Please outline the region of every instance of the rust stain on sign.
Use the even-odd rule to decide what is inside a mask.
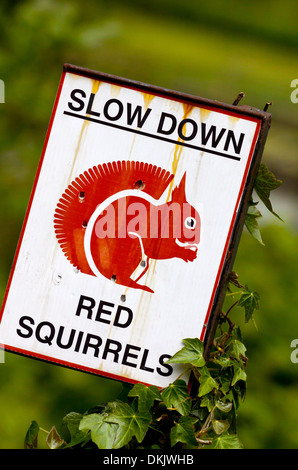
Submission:
[[[181,156],[184,147],[177,143],[175,146],[174,153],[174,157],[172,161],[172,172],[175,176]],[[193,109],[193,105],[188,103],[182,103],[184,112],[182,120],[185,120],[191,113]],[[167,200],[169,202],[170,198],[172,191],[174,180],[175,179],[173,179],[170,184],[169,189]],[[179,135],[178,138],[178,142],[184,142],[184,141]]]
[[[209,116],[211,111],[207,109],[204,108],[200,108],[200,112],[201,122],[202,122],[206,121]]]
[[[73,173],[74,169],[77,159],[81,146],[83,138],[84,135],[86,130],[89,125],[89,121],[85,120],[84,120],[82,125],[80,133],[78,138],[78,142],[76,147],[74,157],[73,159],[71,168],[69,174],[68,183],[69,185],[73,178]]]
[[[232,128],[234,128],[238,122],[239,122],[240,118],[233,116],[228,116],[229,122]]]
[[[93,80],[92,89],[92,93],[96,94],[97,93],[101,83],[99,80]]]
[[[146,93],[142,93],[144,98],[144,104],[145,110],[147,110],[151,102],[154,98],[156,96]]]
[[[118,98],[120,94],[121,88],[119,86],[112,84],[111,84],[110,88],[111,96],[114,98]]]
[[[70,183],[73,177],[73,172],[77,159],[82,143],[82,142],[86,135],[87,130],[89,126],[90,122],[89,120],[84,120],[81,129],[79,136],[78,141],[75,152],[74,158],[72,162],[72,166],[69,175],[68,184]],[[92,88],[91,93],[96,94],[98,91],[101,84],[101,81],[96,80],[92,80]],[[87,112],[86,115],[90,117],[90,116]]]

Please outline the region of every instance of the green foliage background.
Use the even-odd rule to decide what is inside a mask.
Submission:
[[[0,220],[0,297],[2,302],[9,273],[39,160],[62,68],[65,62],[225,102],[232,103],[240,91],[246,92],[242,103],[262,109],[266,102],[272,102],[273,123],[267,142],[263,161],[285,183],[272,195],[273,209],[284,219],[284,224],[259,206],[264,216],[260,222],[264,248],[244,230],[235,265],[242,282],[261,294],[260,309],[255,316],[257,331],[252,323],[242,327],[248,358],[247,398],[240,408],[238,428],[239,436],[245,448],[298,448],[298,364],[290,363],[291,341],[298,337],[297,312],[298,289],[297,218],[297,191],[298,105],[291,102],[291,80],[298,78],[297,61],[297,6],[295,0],[263,2],[252,0],[248,3],[234,0],[218,0],[181,2],[177,0],[113,0],[90,0],[84,3],[77,0],[2,0],[0,8],[0,77],[5,83],[5,103],[0,103]],[[119,383],[6,353],[5,363],[0,365],[0,449],[22,448],[26,431],[32,419],[37,419],[41,426],[48,429],[70,411],[83,412],[94,405],[115,399],[122,387]]]

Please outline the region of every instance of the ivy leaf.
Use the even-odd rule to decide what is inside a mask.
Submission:
[[[36,421],[32,421],[27,431],[24,442],[24,448],[27,449],[36,449],[37,447],[38,440],[39,426],[37,422]]]
[[[200,404],[195,404],[193,409],[191,410],[190,415],[197,418],[201,421],[205,421],[210,411],[211,410],[208,410],[205,405],[201,406],[201,402]]]
[[[191,446],[196,446],[197,442],[195,436],[195,430],[194,425],[198,420],[195,418],[188,416],[182,416],[179,420],[171,430],[171,436],[170,434],[171,444],[172,448],[176,443],[181,442],[187,444]]]
[[[133,385],[132,384],[123,382],[122,385],[122,389],[120,393],[117,398],[119,399],[117,400],[124,402],[128,402],[128,395],[131,390],[133,387]]]
[[[62,446],[65,442],[60,436],[55,426],[53,426],[47,435],[46,440],[47,446],[48,444],[49,449],[57,449]]]
[[[232,382],[232,386],[233,386],[238,382],[236,381],[241,380],[246,381],[247,377],[247,375],[243,369],[242,369],[240,365],[238,366],[235,365],[233,366],[234,374]]]
[[[63,419],[63,422],[66,423],[68,429],[70,434],[71,439],[67,446],[70,447],[84,442],[89,440],[89,437],[87,435],[87,431],[81,431],[79,428],[80,423],[84,415],[80,413],[73,412],[69,412]]]
[[[251,291],[247,289],[243,291],[240,297],[238,302],[238,306],[244,307],[245,311],[245,322],[247,323],[252,317],[253,313],[255,309],[259,309],[259,305],[260,295],[255,291]]]
[[[233,405],[232,402],[223,402],[220,400],[219,399],[216,403],[216,407],[221,411],[225,413],[227,413],[231,410]]]
[[[244,400],[246,395],[246,381],[241,380],[236,383],[236,385],[231,389],[232,397],[233,395],[233,400],[235,407],[236,411],[239,408],[240,404],[240,402]]]
[[[161,400],[161,397],[160,392],[157,386],[145,386],[144,384],[138,383],[132,388],[128,394],[128,396],[134,397],[137,396],[139,397],[139,411],[146,411],[150,409],[153,404],[154,400]]]
[[[231,364],[231,359],[225,354],[221,354],[223,355],[214,358],[214,362],[221,366],[222,367],[229,367]]]
[[[243,447],[236,434],[223,434],[215,437],[212,442],[212,446],[210,446],[214,449],[239,449]]]
[[[189,363],[197,367],[201,367],[205,365],[205,361],[203,356],[204,352],[204,346],[202,342],[197,338],[188,338],[183,340],[184,347],[170,358],[166,363]]]
[[[260,231],[257,218],[263,217],[262,216],[260,212],[254,205],[250,205],[247,212],[245,220],[245,225],[248,230],[253,237],[261,244],[264,245]]]
[[[240,327],[238,326],[239,327],[235,327],[232,332],[232,337],[235,339],[240,341],[241,343],[242,341],[242,335]],[[247,286],[245,286],[246,290],[248,290]]]
[[[211,411],[214,407],[214,399],[213,395],[205,395],[202,399],[200,405],[202,407],[207,407],[208,411],[211,412]]]
[[[105,418],[108,414],[106,413],[101,414],[95,413],[83,416],[79,426],[79,430],[84,432],[91,431],[91,437],[92,441],[96,444],[99,449],[109,449],[113,448],[113,445],[117,431],[118,425],[105,422]]]
[[[188,389],[186,384],[184,380],[178,379],[167,387],[161,392],[161,396],[167,408],[174,408],[182,415],[188,415],[190,411],[191,407],[191,399],[188,394]]]
[[[278,188],[282,184],[281,180],[276,179],[275,175],[267,168],[265,164],[261,164],[259,168],[255,183],[254,188],[257,194],[268,210],[281,221],[283,220],[273,211],[272,205],[270,199],[270,192],[273,190]]]
[[[143,440],[147,431],[152,418],[149,412],[143,411],[134,411],[128,404],[120,402],[112,402],[110,404],[112,411],[105,419],[106,423],[118,424],[117,432],[113,446],[116,449],[124,446],[135,436],[140,444]]]
[[[212,419],[212,426],[216,434],[219,435],[225,432],[230,426],[230,422],[227,420],[222,420]]]
[[[220,375],[218,379],[220,383],[220,388],[221,392],[225,395],[228,393],[229,393],[231,387],[232,375],[230,371],[228,371],[230,372],[224,375]]]
[[[219,386],[215,379],[213,379],[208,370],[207,367],[203,367],[200,371],[201,375],[199,379],[200,384],[198,396],[201,397],[207,394],[213,390],[213,388],[218,389]]]
[[[238,360],[242,361],[242,357],[245,357],[246,349],[245,345],[240,341],[236,339],[233,339],[231,343],[229,351],[230,355]],[[232,361],[233,364],[235,364],[235,361]]]

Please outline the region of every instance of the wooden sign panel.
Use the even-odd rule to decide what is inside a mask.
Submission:
[[[241,216],[245,211],[245,203],[260,154],[270,115],[254,109],[226,105],[67,65],[63,72],[47,136],[1,313],[0,340],[8,350],[85,371],[125,381],[166,386],[180,374],[180,367],[165,364],[166,360],[182,347],[182,338],[198,337],[206,341],[206,330],[214,319],[228,263],[236,249],[235,238],[241,227]]]

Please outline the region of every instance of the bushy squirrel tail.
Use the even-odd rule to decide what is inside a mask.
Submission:
[[[130,161],[116,161],[92,167],[81,174],[71,182],[59,200],[54,215],[54,223],[55,233],[60,246],[66,257],[74,267],[87,274],[94,275],[89,266],[84,251],[84,236],[87,225],[90,218],[97,206],[111,196],[123,190],[132,189],[140,189],[156,199],[159,199],[174,177],[171,173],[155,165],[142,162]]]

